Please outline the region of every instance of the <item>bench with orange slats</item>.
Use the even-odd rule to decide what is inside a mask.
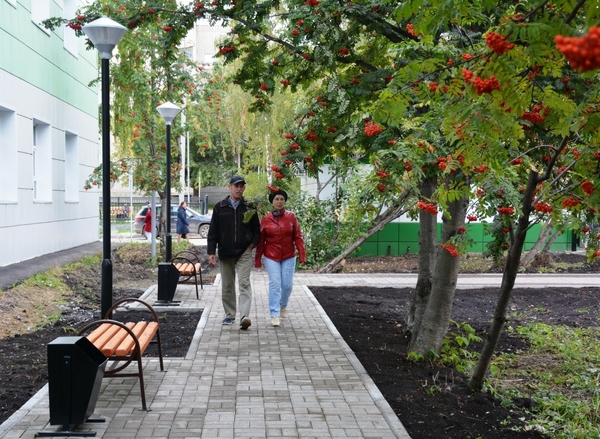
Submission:
[[[103,319],[90,323],[80,330],[79,335],[87,334],[86,337],[107,357],[108,361],[113,362],[112,367],[105,371],[104,377],[138,377],[140,382],[142,405],[143,410],[147,410],[143,377],[142,357],[151,343],[157,344],[161,371],[164,371],[158,316],[152,307],[144,301],[134,298],[126,298],[115,303],[107,313],[108,317],[120,306],[126,303],[135,302],[141,303],[150,310],[153,320],[147,321],[123,323],[115,320]],[[137,362],[137,373],[132,370],[121,372],[133,362]]]
[[[184,283],[193,279],[196,287],[196,296],[199,300],[198,281],[199,277],[201,289],[203,289],[202,273],[201,271],[202,265],[198,255],[188,250],[185,250],[178,253],[169,261],[176,267],[180,274],[180,277],[178,283]]]

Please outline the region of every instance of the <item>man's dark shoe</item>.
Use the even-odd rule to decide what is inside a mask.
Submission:
[[[235,319],[232,319],[228,317],[226,317],[222,320],[222,324],[225,325],[232,325],[235,321]]]
[[[240,322],[240,329],[245,330],[250,326],[251,326],[251,321],[248,317],[244,316],[243,316]]]

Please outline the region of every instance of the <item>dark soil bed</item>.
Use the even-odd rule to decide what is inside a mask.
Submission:
[[[473,393],[467,389],[468,377],[451,368],[428,365],[407,361],[408,337],[405,332],[406,327],[404,317],[408,315],[412,296],[411,289],[373,288],[345,288],[311,287],[312,291],[340,333],[366,369],[413,439],[426,438],[481,438],[485,439],[540,438],[546,437],[534,431],[514,431],[524,424],[519,419],[529,417],[519,406],[528,405],[532,401],[515,401],[515,406],[505,407],[491,395],[483,393]],[[580,327],[597,326],[600,318],[600,289],[542,288],[544,289],[514,289],[511,304],[511,315],[518,316],[509,319],[507,325],[517,326],[532,321]],[[468,322],[482,339],[489,327],[497,296],[497,289],[469,289],[456,292],[451,318],[457,323]],[[505,329],[498,346],[498,351],[514,352],[525,347],[523,340],[509,335]],[[427,391],[435,384],[441,391],[431,394]],[[472,350],[479,352],[481,345],[472,344]],[[586,313],[577,312],[586,308]]]

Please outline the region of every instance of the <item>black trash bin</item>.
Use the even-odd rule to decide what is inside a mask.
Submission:
[[[80,336],[67,336],[57,338],[47,345],[49,391],[50,425],[63,425],[63,427],[78,425],[87,421],[94,411],[107,361],[106,357],[87,338]]]
[[[159,263],[158,270],[158,280],[157,293],[158,303],[164,305],[172,304],[173,305],[179,304],[179,301],[173,301],[174,296],[180,276],[180,273],[172,262]]]

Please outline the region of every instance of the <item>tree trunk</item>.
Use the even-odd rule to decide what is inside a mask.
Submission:
[[[459,269],[460,257],[454,257],[446,250],[438,250],[435,259],[435,270],[432,283],[431,293],[420,323],[411,341],[410,351],[426,357],[431,352],[439,354],[449,325],[453,301]],[[445,243],[453,236],[457,234],[458,227],[463,226],[469,200],[467,196],[449,203],[447,213],[444,214],[442,227],[441,242]]]
[[[560,232],[559,230],[555,230],[552,235],[546,242],[543,249],[542,248],[542,252],[548,252],[550,249],[552,245],[558,236],[559,236]]]
[[[325,266],[318,270],[319,273],[330,273],[336,271],[342,261],[355,251],[359,246],[393,220],[405,213],[409,209],[405,206],[405,202],[411,191],[405,191],[396,202],[374,221],[375,224],[364,234],[347,247],[341,254],[332,260]]]
[[[504,324],[506,320],[506,313],[512,291],[518,272],[523,247],[529,225],[529,221],[531,210],[531,203],[538,181],[538,174],[532,170],[529,174],[529,179],[522,200],[522,213],[518,221],[517,229],[506,260],[500,289],[499,296],[491,326],[481,351],[480,356],[473,375],[468,383],[470,390],[479,391],[482,389],[486,374],[490,364],[498,342]]]
[[[419,213],[419,245],[418,256],[419,254],[418,276],[411,306],[407,320],[408,330],[414,334],[418,329],[424,312],[431,293],[432,281],[435,258],[437,247],[437,215],[432,215],[421,210]],[[421,197],[427,199],[432,196],[437,186],[437,177],[427,177],[420,185],[420,191]]]
[[[554,229],[551,223],[544,223],[541,228],[540,233],[536,242],[526,255],[521,258],[521,265],[526,268],[535,258],[539,253],[544,251],[545,245],[543,245],[547,242],[548,238],[552,233]]]

